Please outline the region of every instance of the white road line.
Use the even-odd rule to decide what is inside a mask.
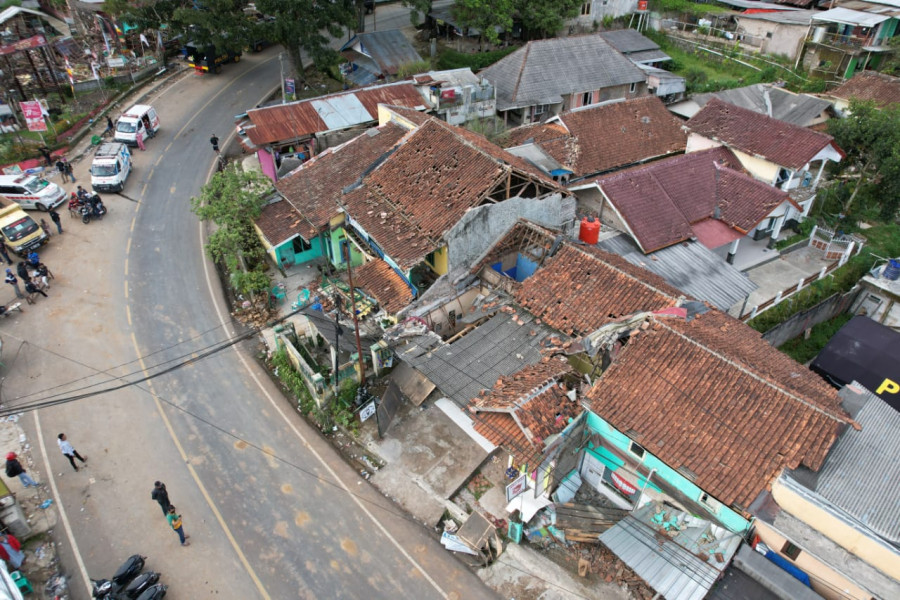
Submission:
[[[76,560],[78,568],[86,588],[89,598],[92,592],[90,578],[80,552],[64,506],[56,485],[55,480],[52,475],[52,470],[49,460],[49,456],[45,446],[40,419],[40,411],[33,411],[37,437],[45,467],[46,479],[49,483],[58,508],[61,520]]]
[[[356,495],[356,491],[349,488],[325,460],[312,446],[305,437],[286,416],[278,402],[272,397],[253,371],[236,345],[232,345],[232,349],[238,357],[247,372],[267,399],[288,426],[331,476],[340,486],[360,509],[382,533],[423,577],[445,600],[449,600],[449,596],[415,559],[409,554],[398,540],[391,535],[385,527],[367,508]],[[228,325],[216,300],[215,289],[210,274],[208,257],[203,253],[203,264],[205,277],[212,302],[223,329],[227,331]],[[200,220],[199,225],[201,245],[204,239],[204,223]],[[226,144],[237,133],[233,131],[226,141]],[[212,176],[213,171],[211,167],[208,178]]]

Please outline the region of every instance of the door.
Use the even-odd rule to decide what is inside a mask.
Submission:
[[[152,130],[155,132],[159,129],[160,121],[155,109],[151,108],[148,112]]]
[[[31,194],[27,189],[17,186],[12,186],[12,192],[15,197],[17,202],[24,208],[34,208],[35,203],[33,198],[30,198]]]
[[[590,485],[596,490],[600,491],[602,484],[602,477],[605,470],[605,465],[590,453],[585,451],[580,471],[582,480]]]

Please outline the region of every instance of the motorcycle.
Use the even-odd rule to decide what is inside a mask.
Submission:
[[[133,600],[139,597],[146,591],[157,585],[159,574],[154,572],[141,573],[144,566],[146,557],[136,554],[127,559],[110,579],[91,580],[92,588],[92,597],[101,600]]]
[[[93,194],[84,201],[81,206],[82,223],[88,224],[92,219],[101,220],[108,211],[98,194]]]
[[[136,600],[160,600],[165,597],[167,590],[167,586],[163,584],[155,584],[142,593]]]

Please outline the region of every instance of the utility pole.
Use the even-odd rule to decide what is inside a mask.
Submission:
[[[361,346],[358,321],[355,305],[355,295],[352,277],[352,270],[350,258],[349,241],[346,246],[346,255],[345,259],[348,266],[348,274],[350,290],[351,308],[355,329],[356,345],[357,345],[360,376],[360,386],[364,385],[365,381],[365,364]]]
[[[282,104],[284,104],[286,100],[285,99],[285,88],[284,65],[284,52],[279,53],[279,58],[281,74],[280,78],[281,88]]]

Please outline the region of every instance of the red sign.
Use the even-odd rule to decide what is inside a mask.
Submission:
[[[627,495],[632,495],[637,492],[637,488],[629,482],[623,478],[619,476],[614,472],[611,473],[611,478],[615,486],[621,491]]]
[[[648,7],[648,0],[638,0],[638,11],[647,11]]]
[[[20,51],[39,47],[46,44],[46,40],[44,36],[39,34],[28,38],[17,41],[12,44],[0,46],[0,55],[8,55]]]
[[[44,117],[42,107],[39,101],[27,101],[19,103],[29,131],[47,131],[47,126]]]

